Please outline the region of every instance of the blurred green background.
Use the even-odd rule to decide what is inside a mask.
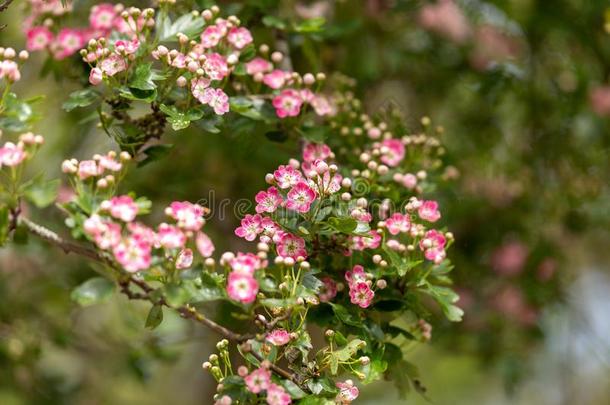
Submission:
[[[450,254],[456,265],[455,278],[466,314],[463,324],[434,323],[432,343],[411,349],[410,360],[419,365],[427,397],[412,392],[408,403],[465,404],[610,404],[610,278],[608,249],[610,222],[609,144],[610,112],[610,3],[601,0],[411,1],[407,0],[323,1],[308,2],[267,0],[219,3],[226,13],[234,13],[266,39],[260,16],[270,14],[286,19],[324,17],[327,23],[320,34],[287,36],[296,71],[338,71],[356,79],[356,91],[371,111],[389,105],[398,106],[415,129],[424,114],[443,127],[448,162],[460,172],[453,184],[437,192],[457,242]],[[0,249],[0,404],[208,404],[215,384],[200,368],[216,340],[205,330],[172,317],[154,332],[143,329],[147,308],[117,295],[109,303],[82,309],[70,301],[70,290],[93,274],[88,264],[32,240],[28,245]],[[171,200],[204,200],[214,207],[226,198],[233,202],[224,218],[214,217],[206,227],[220,251],[247,248],[232,232],[238,220],[231,210],[244,211],[239,199],[251,198],[260,187],[265,173],[299,152],[296,143],[274,143],[259,135],[211,134],[193,129],[167,135],[162,141],[175,145],[168,157],[141,168],[124,186],[152,199],[158,210]],[[91,111],[64,112],[60,107],[67,94],[81,85],[69,77],[39,76],[46,55],[34,54],[15,90],[25,96],[46,95],[37,107],[41,118],[35,129],[48,140],[31,171],[60,176],[59,164],[66,157],[84,158],[114,147],[90,118]],[[0,32],[0,45],[23,49],[25,40],[20,28],[25,1],[16,1],[0,18],[7,27]],[[357,403],[400,403],[390,382],[365,387]],[[62,230],[62,218],[56,208],[30,214],[51,228]],[[92,2],[75,3],[75,13],[86,13]]]

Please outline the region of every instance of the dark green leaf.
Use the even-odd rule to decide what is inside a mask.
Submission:
[[[152,305],[152,307],[150,310],[146,319],[145,326],[147,328],[154,329],[162,322],[163,318],[163,309],[162,305]]]
[[[68,112],[78,107],[86,107],[92,104],[99,99],[99,93],[93,88],[89,87],[84,89],[75,91],[70,94],[68,100],[62,104],[62,108]]]

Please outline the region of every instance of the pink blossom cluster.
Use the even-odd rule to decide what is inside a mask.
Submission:
[[[261,367],[244,376],[244,380],[248,391],[254,394],[260,394],[265,392],[266,396],[266,403],[269,405],[287,405],[293,403],[290,396],[283,387],[272,382],[271,377],[271,373],[268,369]]]
[[[159,251],[160,258],[166,259],[178,270],[191,268],[193,261],[193,250],[189,247],[192,243],[203,257],[209,257],[214,249],[212,242],[201,230],[204,223],[203,216],[206,212],[204,208],[199,205],[188,202],[173,202],[165,211],[168,216],[175,220],[176,224],[161,223],[155,230],[135,220],[141,210],[140,204],[129,195],[119,195],[103,201],[99,205],[99,209],[85,220],[83,227],[86,235],[96,244],[99,249],[112,252],[114,258],[127,272],[136,272],[148,269],[151,265],[155,252]]]
[[[259,284],[255,277],[256,272],[267,267],[268,262],[252,253],[243,253],[239,252],[235,255],[228,252],[223,255],[221,263],[229,267],[230,271],[227,280],[227,293],[230,298],[244,304],[249,304],[255,301],[259,288]]]
[[[40,135],[35,135],[30,132],[20,135],[19,140],[16,144],[12,142],[6,142],[0,148],[0,169],[4,166],[13,168],[19,165],[34,154],[39,146],[44,143],[44,138]]]
[[[131,155],[126,152],[117,153],[110,150],[107,154],[103,155],[96,154],[90,159],[79,161],[75,158],[64,160],[61,166],[63,172],[72,175],[80,181],[93,181],[96,186],[101,189],[105,189],[116,182],[116,179],[124,169],[125,164],[131,160]]]
[[[119,73],[127,71],[130,63],[135,59],[135,55],[140,45],[140,41],[136,37],[130,40],[115,40],[111,47],[103,37],[98,40],[90,40],[86,49],[82,51],[84,61],[88,63],[92,68],[89,77],[89,82],[93,85],[99,85],[105,79],[113,77]]]
[[[67,27],[58,28],[58,17],[67,12],[71,11],[71,8],[63,8],[59,0],[44,1],[38,0],[30,0],[31,11],[30,15],[24,24],[24,28],[27,38],[27,49],[31,51],[48,50],[53,58],[60,60],[64,59],[78,52],[91,40],[110,36],[113,32],[131,39],[138,36],[144,28],[150,28],[154,26],[154,13],[152,9],[141,10],[133,7],[127,9],[121,4],[102,3],[94,5],[90,10],[89,19],[89,26],[85,27],[71,28]]]
[[[0,81],[5,81],[10,84],[19,81],[21,78],[21,73],[19,69],[19,62],[27,60],[29,57],[29,53],[25,50],[18,53],[12,48],[8,47],[9,48],[0,47]]]
[[[342,176],[337,173],[338,169],[335,164],[328,164],[326,160],[334,156],[327,145],[321,145],[307,144],[304,150],[302,163],[292,159],[288,165],[281,165],[273,173],[269,173],[266,178],[271,186],[266,190],[260,191],[255,197],[257,215],[247,215],[242,219],[241,224],[235,231],[236,235],[250,241],[255,240],[259,236],[262,243],[275,243],[278,256],[295,260],[303,260],[307,257],[307,253],[304,239],[284,230],[273,218],[276,211],[283,210],[305,216],[309,214],[314,203],[339,191],[342,186]]]
[[[345,279],[348,283],[350,300],[353,304],[360,306],[361,308],[365,308],[369,307],[374,297],[374,292],[371,288],[372,282],[365,272],[363,266],[359,265],[355,265],[351,271],[347,271],[345,275]]]

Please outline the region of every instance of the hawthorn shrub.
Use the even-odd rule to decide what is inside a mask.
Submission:
[[[65,217],[69,239],[31,220],[27,212],[55,203],[59,181],[24,177],[24,169],[34,159],[45,138],[30,132],[35,99],[22,99],[10,89],[20,78],[20,69],[30,53],[0,47],[2,91],[0,125],[4,137],[13,137],[0,148],[2,179],[0,214],[0,243],[20,242],[29,234],[92,262],[99,275],[74,289],[72,299],[85,306],[99,301],[117,290],[130,299],[150,302],[150,312],[143,323],[153,329],[163,322],[163,312],[172,311],[213,331],[222,338],[203,366],[217,381],[216,404],[352,403],[359,395],[359,386],[383,378],[392,379],[403,393],[411,386],[423,392],[415,367],[404,357],[403,343],[430,341],[432,327],[426,320],[437,314],[457,323],[462,317],[450,276],[452,266],[446,253],[455,238],[443,225],[439,202],[429,197],[439,184],[455,176],[455,169],[444,165],[442,158],[445,152],[429,119],[423,117],[419,131],[409,131],[396,109],[388,108],[370,114],[353,94],[353,81],[337,74],[294,72],[289,53],[258,42],[237,16],[224,14],[218,7],[201,8],[172,1],[159,1],[158,7],[145,9],[100,3],[90,9],[87,27],[73,25],[69,8],[58,2],[31,1],[25,27],[28,51],[48,53],[48,67],[87,84],[67,97],[63,109],[92,108],[99,126],[116,144],[116,150],[105,151],[83,160],[68,158],[60,165],[70,194],[55,204]],[[192,126],[205,133],[262,131],[269,140],[296,139],[302,152],[260,179],[260,190],[253,198],[255,208],[244,216],[233,234],[253,244],[250,252],[218,252],[205,230],[206,222],[215,220],[213,210],[196,202],[174,201],[164,208],[124,187],[124,179],[137,175],[138,167],[163,157],[167,147],[162,138],[169,130],[180,131]],[[231,317],[241,323],[238,329],[229,328],[225,319],[214,320],[204,312],[210,302],[229,304]],[[290,21],[294,32],[316,32],[322,22],[318,18]],[[284,48],[280,27],[287,22],[266,17],[262,29],[277,35],[276,47]],[[155,224],[145,216],[152,212],[163,212],[166,220]]]

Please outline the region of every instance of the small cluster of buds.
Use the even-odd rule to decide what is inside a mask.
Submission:
[[[6,81],[6,85],[19,81],[21,77],[21,74],[19,68],[19,62],[25,61],[29,58],[29,54],[27,51],[23,50],[18,53],[12,48],[8,47],[9,48],[0,47],[0,80]],[[2,104],[0,100],[0,109]]]
[[[37,152],[39,148],[44,142],[44,138],[40,135],[36,135],[30,132],[20,135],[17,144],[11,142],[7,142],[0,147],[0,169],[4,166],[13,168],[21,164],[28,159],[30,159]],[[3,134],[0,130],[0,136]]]
[[[64,160],[61,166],[63,172],[67,174],[72,174],[77,180],[84,181],[90,179],[96,180],[94,185],[102,190],[115,183],[117,175],[119,175],[124,168],[124,165],[131,160],[131,155],[126,152],[121,152],[117,157],[117,153],[113,151],[109,151],[106,155],[94,155],[92,159],[79,161],[75,158]]]

